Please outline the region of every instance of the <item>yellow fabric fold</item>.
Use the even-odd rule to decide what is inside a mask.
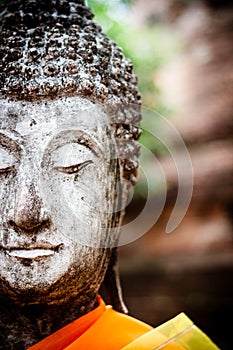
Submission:
[[[121,349],[123,350],[220,350],[198,327],[196,327],[193,323],[183,312],[177,316],[158,327],[138,338],[131,343],[126,346]]]

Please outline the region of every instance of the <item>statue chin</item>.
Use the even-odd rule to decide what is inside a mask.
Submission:
[[[37,304],[41,303],[54,304],[60,304],[75,300],[75,303],[79,303],[81,300],[85,300],[97,294],[108,265],[110,257],[110,250],[100,251],[89,247],[80,251],[80,261],[78,258],[65,268],[63,263],[67,258],[57,255],[57,257],[44,258],[37,260],[20,260],[17,262],[18,258],[13,258],[10,264],[2,270],[0,284],[1,298],[11,300],[19,304]]]

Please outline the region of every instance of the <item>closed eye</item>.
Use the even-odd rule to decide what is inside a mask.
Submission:
[[[16,168],[13,166],[7,166],[9,167],[1,168],[0,169],[0,174],[8,173],[14,170]]]
[[[15,166],[18,161],[15,155],[13,154],[12,153],[11,149],[6,147],[1,138],[0,139],[0,175],[3,174],[7,174],[11,172],[15,169]]]
[[[73,165],[66,167],[54,167],[54,169],[60,172],[67,174],[75,174],[77,173],[84,168],[90,164],[94,162],[92,160],[88,160],[79,164]]]

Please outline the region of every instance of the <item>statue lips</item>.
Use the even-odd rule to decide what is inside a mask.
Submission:
[[[8,256],[13,257],[18,259],[35,260],[41,259],[53,256],[56,252],[57,254],[63,245],[61,242],[61,244],[55,245],[48,244],[36,245],[31,245],[19,247],[18,246],[14,247],[1,247],[5,252]]]

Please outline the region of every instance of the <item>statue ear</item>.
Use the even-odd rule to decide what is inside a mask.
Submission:
[[[125,305],[123,300],[121,287],[120,282],[118,267],[117,256],[117,252],[118,254],[117,248],[113,248],[111,256],[109,265],[104,278],[103,284],[107,293],[108,301],[112,306],[114,310],[122,313],[127,314],[128,312],[127,308]]]

